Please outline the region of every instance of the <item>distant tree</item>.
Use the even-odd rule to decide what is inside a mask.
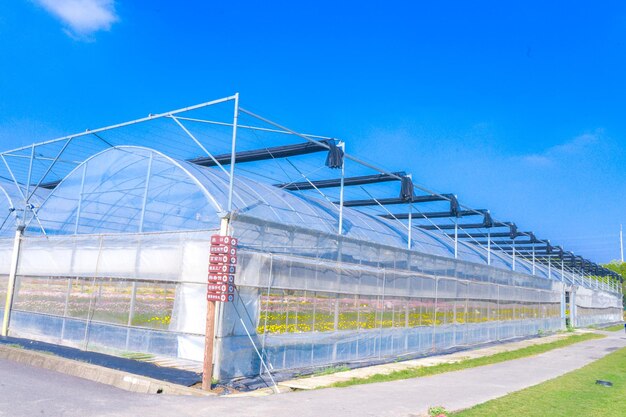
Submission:
[[[622,262],[617,260],[614,260],[609,263],[604,265],[603,266],[619,274],[626,280],[626,262]],[[623,296],[623,305],[626,306],[626,283],[622,282]]]

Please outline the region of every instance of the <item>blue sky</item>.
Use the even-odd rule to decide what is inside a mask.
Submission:
[[[18,0],[4,6],[0,18],[0,146],[7,148],[146,115],[240,92],[243,105],[298,130],[342,138],[348,142],[349,151],[391,169],[413,172],[414,181],[441,192],[455,192],[463,202],[478,208],[489,208],[498,219],[517,221],[519,226],[600,263],[619,257],[618,231],[626,205],[626,4],[615,0],[592,5],[587,2],[521,2],[516,6],[501,2],[308,2],[195,2],[78,0]]]

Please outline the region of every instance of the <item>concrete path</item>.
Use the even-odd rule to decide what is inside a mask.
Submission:
[[[173,416],[270,416],[275,417],[338,416],[419,416],[424,414],[429,406],[442,405],[451,410],[469,407],[545,381],[579,368],[616,350],[626,346],[626,338],[622,332],[606,332],[607,338],[580,343],[532,357],[471,369],[415,379],[337,389],[325,389],[291,393],[255,398],[206,398],[137,394],[45,370],[0,360],[0,415],[17,417],[38,415],[47,416]]]

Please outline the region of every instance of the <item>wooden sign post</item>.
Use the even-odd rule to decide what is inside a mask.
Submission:
[[[205,345],[202,382],[202,390],[211,390],[213,371],[213,361],[215,332],[216,302],[232,302],[234,298],[236,265],[237,259],[237,239],[228,236],[216,235],[211,236],[211,243],[209,259],[207,289],[207,307],[205,337]]]
[[[208,301],[207,304],[206,325],[204,358],[202,378],[202,390],[211,390],[213,366],[213,345],[215,333],[215,321],[216,301]]]

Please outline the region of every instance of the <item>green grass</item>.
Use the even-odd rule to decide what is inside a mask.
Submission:
[[[126,352],[121,354],[122,357],[134,360],[141,361],[148,361],[154,359],[154,355],[146,353],[134,352]]]
[[[390,381],[420,377],[483,366],[526,357],[535,355],[583,341],[605,337],[604,336],[592,333],[587,333],[583,334],[576,334],[568,337],[544,344],[534,345],[511,351],[503,352],[488,356],[464,360],[453,363],[447,363],[426,367],[415,367],[397,371],[387,374],[378,374],[363,378],[353,378],[349,380],[335,383],[331,387],[343,387],[355,385]]]
[[[624,325],[622,324],[618,325],[616,325],[604,328],[600,329],[602,330],[607,331],[619,331],[624,330]]]
[[[455,417],[501,416],[514,417],[574,417],[623,417],[626,413],[626,347],[609,355],[580,369],[546,382],[497,399],[479,405],[467,410],[451,414]],[[597,379],[613,382],[613,387],[605,387],[594,383]]]
[[[350,368],[346,366],[331,366],[333,367],[328,367],[320,369],[315,371],[311,376],[320,376],[333,374],[338,372],[342,372],[350,370]]]

